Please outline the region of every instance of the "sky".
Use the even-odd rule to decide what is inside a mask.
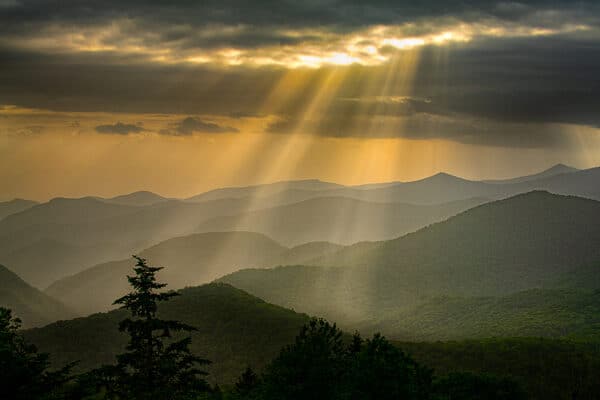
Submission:
[[[253,184],[292,179],[319,179],[346,184],[418,179],[442,171],[472,179],[502,178],[538,172],[559,162],[584,169],[600,165],[600,4],[596,1],[541,0],[522,2],[458,0],[422,0],[418,2],[337,0],[271,1],[220,0],[216,1],[109,0],[100,2],[68,0],[52,1],[0,0],[0,200],[17,197],[44,200],[57,196],[114,195],[148,189],[167,196],[186,197],[217,187]]]

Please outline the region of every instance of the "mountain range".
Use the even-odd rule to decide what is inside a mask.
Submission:
[[[467,180],[442,173],[416,182],[395,182],[355,186],[346,186],[314,180],[285,182],[247,187],[219,189],[183,200],[170,199],[148,192],[136,192],[107,199],[92,197],[77,199],[57,198],[42,204],[18,201],[21,208],[11,208],[10,214],[0,220],[0,262],[6,264],[35,287],[44,288],[57,280],[77,273],[98,264],[120,259],[171,238],[196,232],[242,230],[261,232],[288,246],[314,241],[328,241],[346,244],[362,241],[376,241],[396,237],[439,221],[484,201],[503,198],[537,189],[592,198],[600,198],[600,169],[577,170],[559,165],[537,175],[493,183]],[[41,255],[44,255],[43,267],[39,266]]]
[[[77,360],[80,372],[112,361],[123,349],[127,338],[116,329],[125,312],[114,308],[113,301],[130,290],[127,280],[134,264],[133,253],[162,268],[157,277],[182,294],[159,308],[160,316],[196,325],[192,343],[194,353],[212,360],[210,381],[231,385],[248,364],[259,371],[297,334],[310,315],[328,318],[348,332],[360,331],[365,336],[379,331],[438,373],[459,370],[514,376],[536,399],[569,398],[584,385],[594,394],[600,358],[600,168],[582,170],[559,165],[538,174],[496,181],[472,181],[442,173],[416,182],[395,182],[348,186],[312,180],[214,190],[188,199],[172,199],[144,191],[108,198],[56,199],[43,203],[20,201],[0,205],[0,261],[9,268],[0,266],[0,306],[9,307],[24,323],[24,336],[43,351],[51,352],[54,366]]]
[[[350,323],[370,324],[374,315],[385,320],[387,313],[416,313],[419,306],[442,296],[461,297],[504,296],[533,289],[581,289],[577,277],[597,274],[600,260],[600,202],[575,197],[555,195],[545,192],[533,192],[481,205],[449,219],[393,240],[349,246],[329,255],[311,261],[311,266],[291,266],[268,269],[239,271],[220,279],[276,304]],[[600,288],[587,286],[586,291]]]

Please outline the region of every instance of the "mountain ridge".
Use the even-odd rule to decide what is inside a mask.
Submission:
[[[61,319],[72,318],[75,314],[57,300],[32,287],[17,275],[6,267],[0,264],[0,306],[8,308],[12,310],[15,316],[21,319],[24,328],[39,326]]]
[[[242,270],[219,279],[274,303],[313,314],[323,315],[339,321],[359,321],[369,318],[372,314],[411,309],[429,298],[443,296],[499,296],[535,288],[554,287],[558,279],[578,268],[588,265],[600,265],[600,201],[536,191],[481,205],[450,218],[392,240],[348,246],[334,253],[310,261],[311,268],[301,266],[259,270]],[[327,302],[334,297],[336,302]]]

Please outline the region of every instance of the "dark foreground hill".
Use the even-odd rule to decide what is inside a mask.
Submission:
[[[181,295],[162,305],[159,311],[161,317],[182,321],[199,329],[191,335],[193,339],[191,348],[194,353],[209,359],[214,363],[209,367],[211,382],[233,383],[248,365],[260,369],[276,355],[281,347],[291,342],[308,317],[267,303],[240,290],[224,284],[210,284],[182,290]],[[85,370],[107,363],[113,363],[115,354],[123,352],[128,337],[118,331],[118,322],[128,314],[120,309],[108,313],[96,314],[87,317],[53,323],[44,327],[26,331],[25,336],[43,351],[51,353],[53,364],[59,365],[80,359],[79,370]]]
[[[39,326],[61,319],[73,318],[74,314],[58,301],[32,287],[4,266],[0,265],[0,306],[11,309],[16,317],[21,318],[24,328]]]
[[[520,383],[531,400],[569,399],[597,399],[600,392],[600,346],[596,344],[578,343],[569,341],[532,338],[497,338],[491,339],[430,343],[398,342],[394,343],[414,357],[417,361],[435,369],[437,375],[443,375],[455,371],[461,371],[509,377]]]
[[[240,290],[224,284],[210,284],[182,290],[182,295],[162,305],[159,313],[165,318],[181,320],[198,328],[192,335],[192,352],[213,361],[210,370],[209,380],[225,386],[231,385],[248,365],[259,371],[277,354],[282,346],[292,342],[300,327],[308,320],[307,316],[269,304]],[[460,342],[414,343],[396,343],[420,362],[434,369],[438,377],[452,371],[466,371],[512,377],[523,385],[531,399],[557,399],[572,398],[573,393],[578,393],[584,397],[597,393],[599,383],[596,378],[600,372],[600,348],[596,345],[554,340],[532,339],[496,339]],[[24,335],[42,350],[52,353],[52,360],[56,366],[79,359],[78,371],[82,371],[115,361],[113,357],[124,349],[127,338],[117,331],[118,321],[126,316],[125,312],[118,310],[48,325],[44,327],[25,331]]]
[[[400,238],[375,244],[350,246],[310,264],[331,266],[335,268],[301,267],[288,267],[269,270],[246,270],[224,277],[223,281],[232,284],[271,302],[306,312],[326,316],[339,321],[361,321],[390,312],[404,312],[439,296],[464,297],[501,296],[536,288],[554,288],[560,279],[563,288],[569,288],[567,276],[576,277],[580,268],[590,275],[590,266],[600,266],[600,202],[580,198],[555,195],[545,192],[533,192],[479,206],[449,219]]]
[[[290,249],[259,233],[247,232],[211,232],[178,237],[162,242],[143,251],[139,255],[148,259],[151,264],[168,267],[159,273],[160,279],[169,282],[170,286],[175,289],[207,283],[219,277],[245,267],[266,267],[289,262],[304,262],[339,249],[339,246],[328,243],[311,243]],[[123,260],[100,264],[70,277],[57,281],[46,290],[48,294],[59,299],[82,315],[110,309],[113,300],[127,292],[128,288],[126,276],[131,270],[133,263],[131,257]]]

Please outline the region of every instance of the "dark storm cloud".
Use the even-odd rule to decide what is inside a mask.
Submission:
[[[566,23],[585,24],[593,29],[579,33],[517,38],[485,37],[441,50],[435,46],[423,47],[410,91],[400,85],[390,84],[383,93],[369,92],[374,76],[387,77],[386,66],[354,66],[333,102],[323,110],[321,120],[312,124],[310,133],[326,136],[440,138],[461,142],[526,147],[556,145],[562,132],[552,124],[574,124],[600,127],[600,44],[599,35],[600,5],[595,1],[543,1],[510,2],[463,0],[427,0],[405,4],[395,1],[214,1],[147,1],[129,0],[96,2],[82,1],[0,1],[0,103],[61,111],[88,111],[212,115],[235,118],[264,115],[263,102],[287,71],[274,67],[248,68],[242,66],[226,68],[157,63],[147,54],[117,52],[123,42],[143,46],[163,45],[182,55],[191,49],[207,50],[231,47],[246,48],[328,42],[322,31],[335,34],[349,33],[371,25],[417,22],[406,33],[422,35],[441,21],[519,23],[538,28],[560,27]],[[65,29],[104,27],[123,20],[118,32],[106,32],[103,43],[118,47],[112,51],[76,52],[42,50],[21,45],[22,41]],[[289,133],[297,129],[316,91],[310,86],[277,109],[280,119],[268,128],[274,133]],[[191,117],[163,129],[160,133],[185,136],[197,132],[236,132],[233,128]],[[367,120],[371,117],[403,118],[402,131]],[[99,129],[116,134],[137,133],[138,126],[119,123]],[[310,72],[309,86],[323,81],[327,67]],[[386,56],[398,51],[390,47]]]
[[[100,125],[95,127],[95,131],[102,134],[112,134],[125,135],[139,133],[143,132],[144,128],[140,126],[132,124],[128,124],[120,122],[114,124],[110,124]]]
[[[442,139],[465,144],[494,146],[502,147],[536,148],[561,146],[566,143],[565,131],[558,126],[551,124],[500,122],[487,119],[477,119],[466,116],[441,116],[433,114],[421,113],[394,119],[386,119],[366,118],[359,116],[348,116],[341,118],[334,116],[327,116],[313,122],[290,118],[280,120],[270,125],[268,129],[269,133],[284,134],[294,133],[299,134],[308,132],[325,137],[388,138],[403,138],[417,140]]]
[[[425,0],[407,3],[390,0],[375,0],[359,2],[352,0],[310,0],[304,1],[282,0],[270,0],[254,1],[238,0],[172,1],[110,0],[99,2],[91,2],[84,0],[21,0],[5,2],[5,7],[0,6],[0,19],[5,29],[16,29],[19,24],[67,23],[78,25],[85,25],[114,19],[118,17],[139,18],[158,25],[188,24],[194,26],[206,26],[212,24],[298,27],[332,25],[344,28],[377,24],[397,23],[422,17],[443,16],[463,16],[473,18],[481,14],[510,19],[520,19],[540,10],[557,10],[566,9],[579,10],[594,6],[596,1],[540,0],[515,2],[490,0]]]
[[[578,124],[600,127],[600,116],[597,112],[600,106],[600,75],[596,73],[600,67],[600,40],[579,40],[554,37],[498,41],[481,46],[476,43],[450,53],[445,66],[436,68],[432,60],[435,54],[425,54],[423,62],[415,80],[416,95],[430,97],[435,104],[451,113],[467,114],[473,116],[492,119],[497,121]]]
[[[166,135],[181,136],[187,136],[196,133],[235,133],[239,131],[235,128],[219,125],[212,122],[204,121],[194,117],[188,117],[168,128],[159,131],[159,133]]]
[[[426,0],[410,3],[387,0],[358,2],[353,0],[304,1],[280,0],[247,1],[243,0],[207,1],[151,1],[131,0],[92,2],[81,0],[19,0],[0,7],[0,32],[8,42],[10,38],[21,40],[48,30],[54,32],[61,28],[73,29],[108,26],[116,22],[127,22],[119,25],[121,32],[112,32],[102,37],[107,44],[118,43],[135,38],[136,44],[148,46],[165,45],[181,51],[232,46],[243,48],[276,45],[287,45],[320,40],[320,35],[308,31],[316,29],[343,33],[369,26],[385,24],[396,25],[408,22],[426,21],[432,18],[443,18],[470,22],[493,18],[501,21],[531,23],[535,26],[548,28],[559,26],[567,21],[597,25],[599,5],[594,1],[541,0],[518,2],[507,2],[487,0]],[[430,30],[432,24],[415,24],[407,34],[418,34]]]

